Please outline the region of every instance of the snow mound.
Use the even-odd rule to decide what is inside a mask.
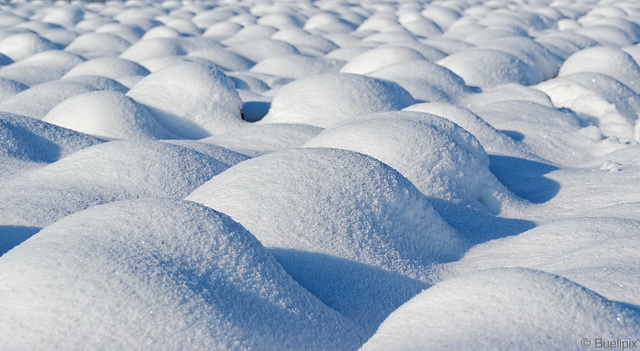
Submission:
[[[492,49],[483,49],[479,48],[455,53],[436,62],[457,74],[465,81],[467,85],[490,88],[503,84],[512,83],[517,83],[523,85],[530,85],[538,83],[541,81],[542,74],[539,69],[535,68],[513,55],[500,51]]]
[[[53,162],[74,152],[102,142],[100,139],[63,128],[31,118],[19,115],[4,113],[0,113],[0,132],[2,136],[0,140],[1,145],[0,150],[1,155],[37,162]]]
[[[379,328],[377,332],[360,350],[430,349],[507,349],[511,350],[552,349],[576,350],[597,342],[596,337],[606,341],[619,339],[628,340],[640,334],[640,314],[637,310],[609,300],[573,282],[557,276],[539,271],[524,269],[496,269],[476,273],[444,281],[418,295],[390,315]]]
[[[132,43],[138,42],[144,33],[144,29],[139,26],[140,22],[140,18],[139,18],[132,23],[106,23],[95,29],[95,33],[108,33],[116,35]]]
[[[475,109],[498,102],[518,101],[535,103],[541,105],[551,108],[555,108],[550,97],[540,90],[536,89],[537,85],[532,87],[519,85],[514,83],[509,83],[489,89],[485,89],[480,93],[475,92],[462,96],[457,103],[469,109]]]
[[[195,51],[190,52],[186,57],[200,58],[205,59],[217,65],[225,70],[236,71],[248,71],[254,64],[254,62],[242,56],[222,48],[209,48],[205,50]]]
[[[313,56],[322,56],[333,50],[337,49],[339,47],[332,41],[319,35],[312,35],[302,29],[295,27],[289,27],[291,28],[282,29],[272,36],[271,39],[281,40],[294,46],[301,54]]]
[[[185,55],[194,51],[205,50],[211,48],[222,48],[221,44],[206,38],[194,38],[189,37],[185,38],[155,38],[136,41],[136,42],[119,55],[118,57],[139,63],[148,59],[156,58],[160,58],[168,56],[178,56]]]
[[[350,151],[325,148],[306,148],[275,152],[242,162],[210,180],[186,198],[199,202],[226,213],[249,229],[265,246],[318,252],[398,271],[404,274],[413,274],[410,269],[415,264],[424,265],[437,260],[448,260],[460,254],[461,244],[456,235],[440,218],[422,194],[405,178],[396,171],[371,157]],[[266,223],[262,218],[271,218]]]
[[[113,56],[117,56],[131,46],[131,43],[125,39],[110,33],[86,33],[77,37],[70,43],[66,46],[65,51],[75,53],[86,57]]]
[[[0,185],[0,209],[4,215],[0,220],[2,225],[22,225],[43,227],[65,216],[95,205],[126,199],[148,197],[159,197],[182,198],[217,174],[228,168],[227,164],[192,149],[157,141],[128,140],[109,142],[84,149],[47,166],[24,174],[18,179],[13,179]],[[34,197],[34,192],[40,196]]]
[[[62,51],[57,51],[51,50],[32,55],[20,61],[4,67],[0,72],[0,77],[12,79],[31,86],[60,79],[64,74],[77,65],[85,61],[85,59],[75,54]]]
[[[102,140],[53,125],[28,117],[0,112],[0,179],[21,173],[33,167],[38,167],[53,162],[74,152],[102,142]]]
[[[206,59],[198,57],[183,55],[178,55],[174,56],[168,56],[151,58],[140,62],[141,65],[149,70],[149,71],[154,73],[160,70],[168,67],[174,65],[185,63],[195,63],[203,65],[208,66],[219,68],[212,62]]]
[[[322,148],[304,148],[271,153],[245,161],[214,177],[186,198],[206,205],[229,215],[252,232],[266,247],[270,248],[281,264],[307,289],[329,306],[354,319],[372,333],[385,316],[427,285],[432,263],[458,259],[464,250],[464,242],[440,217],[427,200],[409,181],[392,168],[368,156],[345,150]]]
[[[7,27],[12,26],[16,26],[22,23],[25,23],[26,19],[26,18],[17,14],[11,12],[14,12],[12,11],[6,11],[0,14],[0,19],[2,24]]]
[[[44,117],[43,121],[84,133],[103,137],[121,139],[168,139],[175,136],[168,132],[150,115],[146,108],[129,97],[119,92],[113,91],[97,91],[78,95],[65,100],[56,106]]]
[[[422,60],[420,61],[407,61],[390,65],[367,74],[368,76],[395,82],[405,89],[416,99],[427,101],[438,101],[449,102],[456,101],[467,89],[464,80],[448,69],[428,61]]]
[[[250,158],[246,155],[237,152],[224,147],[208,143],[201,141],[180,139],[180,140],[171,139],[173,140],[161,140],[164,142],[176,145],[190,149],[202,154],[207,155],[213,158],[229,167],[233,166]]]
[[[101,57],[84,62],[74,67],[65,74],[64,78],[86,75],[93,75],[100,76],[116,80],[133,76],[145,76],[149,74],[149,70],[138,64],[127,60],[115,57]]]
[[[307,19],[303,27],[304,30],[314,33],[349,33],[356,29],[357,26],[334,13],[328,12],[319,12],[321,13],[314,14]]]
[[[271,26],[256,24],[252,24],[244,27],[227,39],[221,43],[227,46],[233,46],[234,44],[238,44],[252,41],[254,40],[267,39],[277,32],[279,31]]]
[[[24,84],[17,81],[5,78],[0,78],[0,103],[29,88],[28,86]]]
[[[509,126],[511,131],[526,132],[526,125],[536,125],[541,130],[554,129],[565,131],[576,131],[580,126],[580,122],[576,115],[570,111],[557,109],[533,102],[521,100],[504,100],[490,103],[482,106],[472,107],[472,111],[496,128],[506,130]],[[536,133],[541,131],[532,131]]]
[[[141,40],[145,40],[157,38],[177,38],[181,37],[180,32],[173,28],[162,25],[158,25],[146,31]]]
[[[402,110],[409,111],[424,112],[445,118],[455,123],[474,136],[479,142],[488,154],[492,154],[531,157],[530,151],[525,146],[504,134],[496,129],[474,113],[462,107],[452,104],[437,102],[431,102],[412,105]]]
[[[433,21],[425,18],[418,15],[415,19],[404,23],[402,23],[403,27],[416,36],[424,38],[437,37],[442,34],[442,29]],[[400,21],[403,18],[399,18]]]
[[[569,108],[591,124],[596,124],[605,136],[613,136],[623,139],[634,140],[634,126],[640,113],[640,97],[631,89],[614,78],[604,74],[583,72],[560,77],[538,84],[535,88],[546,93],[552,99],[554,106]]]
[[[231,45],[229,47],[230,50],[255,62],[259,62],[267,58],[288,55],[300,54],[300,52],[292,45],[283,41],[270,39],[257,39]]]
[[[267,153],[301,146],[306,142],[321,132],[323,128],[301,124],[293,124],[280,123],[276,124],[255,124],[240,128],[221,134],[202,139],[200,141],[215,144],[241,153],[252,157]]]
[[[232,36],[236,33],[243,28],[240,24],[226,21],[221,22],[213,23],[203,32],[202,37],[205,38],[209,38],[220,41],[224,40]]]
[[[471,249],[462,260],[454,263],[447,269],[448,274],[457,275],[484,269],[503,267],[523,267],[542,270],[568,278],[610,299],[638,305],[640,301],[636,288],[640,282],[640,254],[627,248],[640,244],[640,238],[636,235],[640,222],[636,220],[618,218],[614,216],[610,218],[600,217],[569,219],[543,225],[516,236],[504,238],[481,244]],[[553,238],[562,237],[560,241]],[[554,245],[548,245],[553,241]]]
[[[234,83],[221,71],[215,67],[192,63],[183,63],[170,66],[147,76],[130,89],[127,95],[140,103],[144,104],[164,128],[173,133],[184,138],[197,139],[214,134],[218,134],[242,125],[240,110],[242,103],[235,88]]]
[[[510,38],[497,39],[478,47],[482,48],[498,50],[515,56],[535,69],[532,73],[540,73],[535,80],[542,81],[555,77],[558,73],[559,68],[563,60],[559,57],[552,53],[540,44],[529,38],[523,37],[508,37]]]
[[[591,137],[580,134],[581,122],[573,111],[557,109],[532,102],[516,100],[491,103],[472,110],[475,113],[494,127],[502,131],[513,138],[521,141],[529,147],[535,154],[551,162],[564,163],[580,162],[591,155],[593,141]]]
[[[329,147],[350,150],[369,155],[389,165],[406,177],[425,195],[457,203],[461,203],[472,208],[487,210],[495,214],[499,213],[503,203],[509,192],[493,175],[489,170],[489,159],[479,142],[469,133],[447,119],[426,113],[402,111],[368,115],[366,119],[348,122],[326,130],[305,144],[306,147]]]
[[[25,32],[23,33],[19,33],[7,36],[0,41],[0,53],[8,57],[15,62],[22,60],[37,53],[49,50],[60,50],[59,46],[33,32]]]
[[[369,77],[351,74],[336,73],[334,74],[324,74],[294,81],[284,86],[278,90],[273,98],[269,113],[260,121],[267,123],[294,123],[307,124],[325,128],[346,121],[358,118],[362,115],[370,113],[399,110],[416,102],[408,92],[395,83]]]
[[[362,74],[367,74],[387,66],[407,61],[416,61],[425,60],[425,57],[415,50],[409,48],[399,47],[383,47],[369,50],[355,57],[345,64],[339,71],[343,73]]]
[[[634,45],[635,43],[624,30],[610,25],[605,25],[592,24],[575,30],[575,33],[589,38],[597,42],[603,46],[621,47]]]
[[[5,101],[0,104],[0,111],[14,113],[23,115],[38,119],[42,119],[53,107],[70,97],[87,92],[104,90],[113,91],[124,93],[128,90],[125,86],[113,80],[107,78],[95,76],[79,76],[61,80],[57,80],[37,85],[23,91]]]
[[[572,31],[563,31],[559,32],[551,32],[535,39],[535,40],[547,49],[564,60],[573,54],[583,49],[599,45],[596,41],[575,33]]]
[[[263,59],[249,70],[252,72],[293,79],[301,79],[307,77],[324,73],[333,73],[338,71],[339,65],[335,63],[328,61],[300,55],[286,55]]]
[[[424,6],[423,10],[419,13],[424,17],[433,21],[444,31],[449,29],[461,16],[462,9],[458,10],[444,6],[429,4]]]
[[[289,13],[277,13],[281,10],[276,8],[276,13],[268,13],[263,14],[257,21],[258,24],[270,26],[276,28],[280,30],[284,30],[288,28],[295,27],[301,27],[304,23],[302,16],[297,14]]]
[[[47,23],[56,24],[70,29],[74,28],[76,24],[82,20],[84,16],[84,11],[76,6],[60,6],[49,10],[42,18],[42,23]]]
[[[577,73],[588,72],[604,74],[616,79],[626,85],[637,94],[640,93],[640,67],[630,55],[618,48],[606,47],[594,47],[579,51],[568,57],[560,68],[558,76],[561,77]]]
[[[172,200],[147,199],[109,204],[78,213],[48,227],[0,259],[0,327],[4,332],[3,345],[10,349],[27,349],[128,348],[132,345],[144,345],[155,350],[196,349],[254,349],[269,350],[294,349],[356,349],[362,341],[362,332],[353,323],[321,303],[292,280],[254,237],[241,226],[224,215],[194,203]]]

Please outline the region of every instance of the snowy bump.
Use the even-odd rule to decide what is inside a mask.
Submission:
[[[0,325],[13,336],[3,344],[10,348],[127,348],[133,345],[143,345],[160,350],[191,348],[203,349],[256,348],[272,350],[298,348],[328,350],[346,347],[354,350],[362,343],[363,333],[354,323],[324,305],[293,281],[248,231],[224,215],[194,203],[161,198],[116,203],[88,210],[52,225],[0,259],[0,278],[4,282],[0,288]],[[25,314],[22,306],[30,306],[30,313]]]
[[[8,57],[14,61],[19,61],[32,55],[39,52],[51,50],[57,50],[61,48],[59,46],[44,38],[35,33],[29,32],[21,33],[11,35],[5,38],[0,41],[0,53]]]
[[[195,63],[184,63],[170,66],[147,76],[130,89],[127,95],[147,107],[165,129],[181,137],[196,139],[223,132],[241,126],[242,122],[240,115],[241,102],[233,82],[217,68]]]
[[[280,88],[275,94],[269,112],[261,121],[268,123],[299,123],[317,126],[325,128],[348,120],[360,118],[362,114],[399,110],[414,103],[412,96],[405,90],[396,84],[391,82],[359,75],[347,74],[324,74],[298,80]]]
[[[189,148],[157,141],[133,140],[124,140],[105,143],[84,149],[42,168],[26,173],[21,177],[1,184],[1,203],[0,208],[4,214],[1,225],[21,225],[43,227],[65,216],[96,205],[126,199],[150,197],[159,197],[182,198],[215,175],[229,167],[226,163],[219,161],[215,158]],[[35,192],[39,193],[37,197],[31,196]]]
[[[411,275],[411,267],[424,265],[436,260],[447,260],[455,256],[462,245],[455,233],[442,221],[423,195],[405,178],[388,166],[368,156],[350,151],[325,148],[304,148],[271,153],[244,162],[215,177],[189,195],[187,199],[202,203],[229,215],[254,233],[265,246],[318,252],[370,264]]]
[[[43,121],[47,122],[84,133],[110,138],[123,139],[166,139],[175,137],[163,128],[159,124],[143,106],[121,93],[113,91],[98,91],[78,95],[70,98],[57,105],[44,117]]]
[[[493,213],[500,213],[502,201],[509,197],[509,192],[493,175],[488,168],[489,160],[483,148],[472,135],[447,119],[426,113],[405,111],[384,113],[371,115],[366,119],[348,122],[326,130],[304,145],[308,147],[330,147],[351,150],[372,156],[389,165],[405,176],[425,195],[463,204],[473,208],[482,208]]]
[[[559,77],[570,75],[575,73],[590,72],[604,74],[616,79],[626,85],[636,93],[640,93],[640,67],[630,55],[620,49],[608,47],[594,47],[579,51],[569,57],[563,64],[559,72]]]
[[[539,71],[517,57],[504,52],[492,49],[473,49],[466,51],[456,53],[439,60],[438,63],[452,71],[464,79],[467,85],[474,86],[491,88],[501,84],[514,83],[525,85],[531,85],[540,82],[542,78]]]
[[[513,268],[484,271],[444,281],[415,297],[389,316],[370,340],[360,350],[378,350],[409,349],[414,347],[440,349],[479,349],[487,348],[510,349],[577,349],[580,342],[587,334],[607,340],[615,340],[622,335],[639,335],[640,315],[637,310],[609,300],[569,280],[539,271]]]

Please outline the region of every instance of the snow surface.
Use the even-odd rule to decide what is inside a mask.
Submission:
[[[498,268],[447,280],[423,292],[392,313],[380,327],[377,333],[360,350],[475,349],[500,349],[519,350],[542,349],[579,349],[574,340],[582,340],[584,335],[595,335],[604,340],[634,340],[640,332],[640,311],[609,300],[569,280],[545,272],[519,268]]]
[[[66,218],[40,232],[30,240],[4,256],[0,266],[0,299],[2,335],[13,335],[2,343],[8,349],[75,349],[93,345],[102,345],[115,349],[140,348],[161,350],[246,348],[272,350],[283,348],[318,349],[355,348],[362,340],[363,333],[353,322],[323,304],[302,288],[282,269],[254,236],[227,216],[197,204],[176,200],[144,200],[117,202],[88,210]],[[25,284],[32,287],[24,292]]]
[[[39,1],[0,1],[0,350],[140,349],[419,350],[577,350],[597,348],[596,339],[640,341],[640,191],[640,5],[629,0],[397,1],[177,0]]]

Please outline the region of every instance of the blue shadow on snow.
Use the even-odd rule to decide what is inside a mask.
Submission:
[[[507,156],[490,155],[490,170],[510,191],[522,198],[536,204],[543,203],[550,200],[559,192],[560,184],[553,180],[543,176],[559,168],[549,164],[518,158]]]
[[[0,225],[0,257],[32,236],[40,231],[42,228],[37,227],[19,226],[4,225]]]

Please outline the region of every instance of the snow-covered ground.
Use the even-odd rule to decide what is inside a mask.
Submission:
[[[226,349],[283,350],[563,350],[640,348],[640,54],[640,4],[635,0],[451,0],[415,1],[359,0],[37,1],[0,1],[0,350],[203,350]]]

